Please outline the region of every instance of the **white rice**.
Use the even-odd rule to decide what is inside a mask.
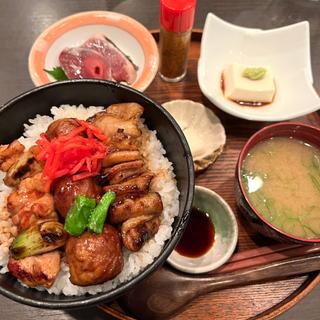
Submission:
[[[49,290],[42,287],[36,288],[39,290],[46,290],[50,293],[56,294],[73,295],[94,294],[107,291],[134,277],[154,260],[160,253],[165,241],[170,238],[172,230],[171,226],[175,216],[177,216],[179,211],[179,192],[177,188],[172,165],[165,156],[166,152],[159,141],[156,136],[156,131],[150,131],[142,124],[143,153],[146,163],[150,170],[157,175],[152,181],[151,190],[158,192],[161,196],[164,207],[161,224],[158,233],[147,242],[139,252],[133,253],[123,248],[124,262],[124,267],[121,273],[115,278],[100,285],[96,285],[84,287],[77,286],[72,284],[69,279],[70,273],[67,265],[62,258],[61,269],[53,285]],[[23,136],[18,140],[28,148],[33,145],[39,137],[40,133],[45,132],[49,124],[53,121],[61,118],[72,117],[84,120],[98,112],[104,109],[101,107],[92,107],[86,108],[81,105],[79,106],[62,105],[60,108],[52,107],[51,110],[53,117],[37,115],[34,119],[29,120],[30,123],[24,125],[25,129]],[[8,256],[8,248],[16,234],[16,229],[13,225],[8,213],[4,207],[6,203],[6,198],[11,191],[4,183],[0,183],[0,213],[0,273],[8,272],[7,266]],[[4,176],[0,170],[0,182]]]

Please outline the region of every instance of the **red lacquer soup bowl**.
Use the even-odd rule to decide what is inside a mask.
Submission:
[[[290,242],[308,244],[320,243],[320,238],[306,239],[288,233],[276,227],[266,220],[253,205],[250,201],[245,188],[242,178],[241,169],[242,169],[244,160],[252,148],[262,141],[275,137],[291,137],[309,144],[319,149],[320,149],[320,128],[302,123],[286,122],[282,122],[265,127],[251,136],[242,149],[239,156],[236,168],[236,198],[237,204],[244,216],[255,230],[266,236],[282,242]]]

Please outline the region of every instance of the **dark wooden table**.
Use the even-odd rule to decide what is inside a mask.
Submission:
[[[149,29],[158,28],[159,0],[53,0],[0,0],[0,105],[20,93],[34,87],[28,74],[27,59],[30,47],[38,35],[47,27],[62,17],[78,12],[90,10],[101,10],[116,11],[130,16],[141,22]],[[308,20],[310,24],[312,63],[315,89],[320,93],[320,0],[198,0],[195,23],[195,27],[203,28],[205,18],[208,12],[213,12],[224,19],[233,23],[248,27],[265,28],[271,28],[278,27],[303,20]],[[93,307],[85,310],[65,311],[56,311],[33,308],[18,304],[0,295],[0,320],[15,319],[15,320],[30,319],[39,320],[44,318],[65,320],[70,319],[114,319]],[[276,319],[283,319],[298,320],[302,319],[311,320],[320,319],[320,309],[319,305],[320,293],[320,286],[308,296],[290,310]]]

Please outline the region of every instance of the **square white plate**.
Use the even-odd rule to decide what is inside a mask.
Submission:
[[[224,21],[210,12],[207,16],[202,37],[200,58],[198,64],[198,80],[202,92],[211,102],[224,111],[234,116],[248,120],[261,121],[278,121],[292,119],[320,109],[320,99],[312,84],[313,82],[310,53],[309,30],[309,23],[305,21],[276,29],[266,30],[239,27]],[[238,63],[250,66],[270,67],[273,73],[276,86],[276,94],[273,102],[267,105],[259,107],[252,107],[242,106],[224,97],[221,87],[221,76],[224,69],[231,63]]]

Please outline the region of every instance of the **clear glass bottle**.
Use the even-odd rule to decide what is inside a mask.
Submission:
[[[171,82],[176,82],[181,80],[186,75],[187,67],[188,55],[195,10],[196,0],[160,0],[160,37],[159,41],[160,63],[159,72],[162,79]]]

